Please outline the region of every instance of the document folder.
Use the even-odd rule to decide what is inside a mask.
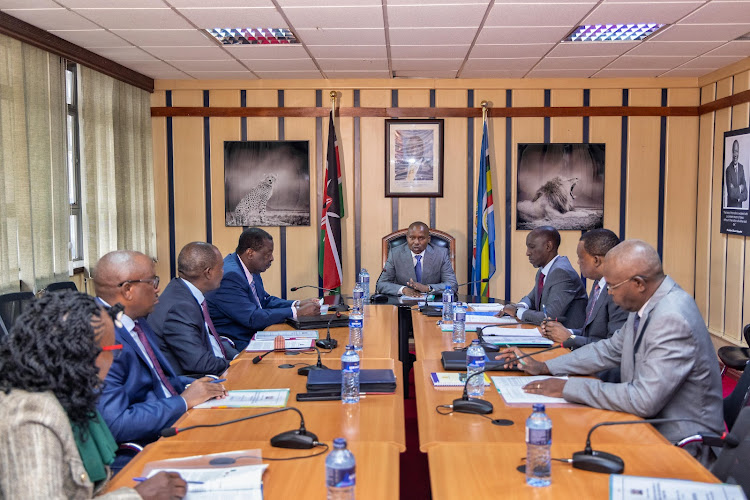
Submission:
[[[442,354],[442,364],[445,370],[460,371],[464,371],[467,369],[466,360],[466,351],[444,351]],[[485,370],[492,371],[520,371],[513,369],[507,369],[503,367],[503,362],[494,359],[494,352],[492,359],[485,355]]]
[[[364,369],[360,371],[360,391],[367,393],[394,393],[396,390],[396,378],[392,369]],[[335,392],[341,390],[342,377],[341,370],[314,370],[309,372],[306,388],[308,392]]]
[[[325,314],[327,315],[309,316],[300,316],[295,320],[291,318],[286,318],[286,323],[299,330],[303,330],[327,328],[330,320],[330,328],[341,327],[348,327],[349,316],[343,313],[339,318],[332,314]],[[321,335],[322,338],[325,335]]]

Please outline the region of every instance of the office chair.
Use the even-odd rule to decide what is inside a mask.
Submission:
[[[455,238],[449,234],[435,229],[430,229],[429,233],[431,238],[430,245],[434,247],[440,247],[448,249],[451,262],[454,270],[456,267],[455,261],[456,247]],[[406,236],[408,228],[400,229],[387,235],[382,238],[382,262],[381,269],[385,267],[389,251],[394,248],[406,244]]]
[[[75,283],[71,281],[63,281],[61,282],[50,283],[45,289],[46,292],[51,292],[63,290],[69,290],[78,291],[77,287]]]
[[[719,454],[717,459],[709,470],[721,481],[730,484],[736,484],[740,485],[746,496],[750,497],[750,474],[748,474],[748,463],[750,463],[750,407],[745,407],[739,414],[732,432],[740,441],[739,445],[735,447],[724,447]]]
[[[743,371],[750,360],[750,348],[746,347],[725,346],[718,349],[717,354],[724,366],[722,370],[722,377],[727,367],[737,370]],[[743,335],[747,344],[750,345],[750,323],[743,328]]]
[[[0,295],[0,318],[4,324],[5,327],[9,332],[17,318],[25,310],[26,306],[30,301],[35,299],[33,292],[15,292],[6,294]]]

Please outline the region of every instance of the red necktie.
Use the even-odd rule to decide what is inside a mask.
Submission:
[[[134,328],[140,340],[143,345],[147,355],[151,361],[157,374],[164,385],[170,393],[174,396],[178,394],[166,376],[144,332],[136,321]]]
[[[535,309],[540,310],[542,292],[543,290],[545,276],[540,270],[537,289],[537,304]]]
[[[201,304],[202,311],[204,320],[208,328],[210,333],[214,338],[218,344],[224,357],[226,358],[226,352],[216,331],[209,314],[207,306],[205,299]]]

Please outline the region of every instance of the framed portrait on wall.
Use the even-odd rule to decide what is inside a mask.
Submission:
[[[517,191],[516,230],[530,230],[540,226],[552,226],[559,230],[588,230],[603,227],[605,156],[605,144],[577,143],[527,144],[519,143],[517,154]]]
[[[750,128],[744,129],[724,132],[724,151],[722,167],[723,182],[722,187],[720,233],[735,234],[746,236],[750,236],[750,227],[748,213],[750,209],[750,201],[748,197],[748,166],[750,162]]]
[[[433,119],[413,120],[407,119],[386,119],[385,124],[386,159],[385,197],[443,197],[443,119]]]
[[[225,207],[226,226],[310,226],[310,192],[309,141],[224,141]]]

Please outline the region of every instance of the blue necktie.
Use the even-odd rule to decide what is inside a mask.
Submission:
[[[417,261],[415,267],[415,273],[417,282],[421,283],[422,279],[422,268],[421,261],[422,257],[421,255],[417,255],[415,256]]]

